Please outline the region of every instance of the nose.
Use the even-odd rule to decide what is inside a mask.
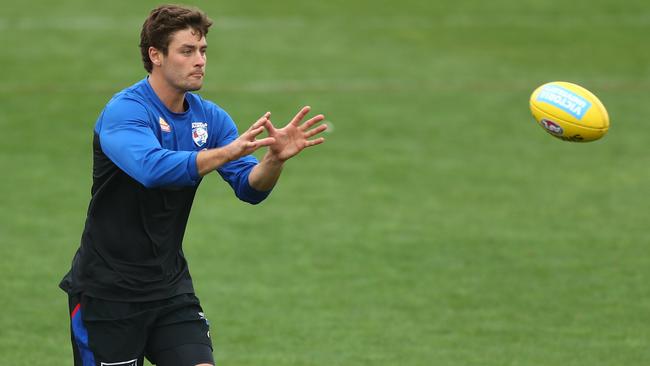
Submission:
[[[206,55],[207,54],[200,52],[202,51],[197,51],[195,59],[195,66],[201,67],[205,66],[207,60]]]

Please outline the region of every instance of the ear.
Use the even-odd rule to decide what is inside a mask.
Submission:
[[[161,66],[162,60],[162,56],[163,56],[161,51],[154,47],[149,47],[148,51],[149,57],[151,61],[154,66]]]

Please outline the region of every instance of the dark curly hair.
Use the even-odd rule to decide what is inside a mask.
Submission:
[[[177,31],[191,28],[197,32],[201,37],[207,35],[209,28],[213,22],[208,18],[204,12],[197,8],[187,7],[176,5],[161,5],[151,11],[148,17],[144,22],[141,33],[140,46],[143,64],[146,71],[150,73],[153,67],[149,54],[149,47],[153,47],[162,51],[163,55],[167,55],[170,39],[172,34]]]

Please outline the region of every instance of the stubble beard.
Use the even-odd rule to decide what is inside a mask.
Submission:
[[[188,92],[197,91],[201,89],[202,88],[203,80],[202,79],[198,81],[196,81],[184,80],[179,83],[176,84],[177,89],[181,90],[184,92]]]
[[[200,85],[192,86],[188,86],[185,90],[189,92],[196,91],[200,90],[202,87],[202,83],[198,84]]]

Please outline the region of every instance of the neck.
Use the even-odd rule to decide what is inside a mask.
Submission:
[[[152,88],[158,97],[169,110],[175,113],[180,113],[184,112],[184,103],[185,91],[180,90],[173,87],[164,81],[162,77],[157,73],[154,72],[150,75],[148,80]]]

